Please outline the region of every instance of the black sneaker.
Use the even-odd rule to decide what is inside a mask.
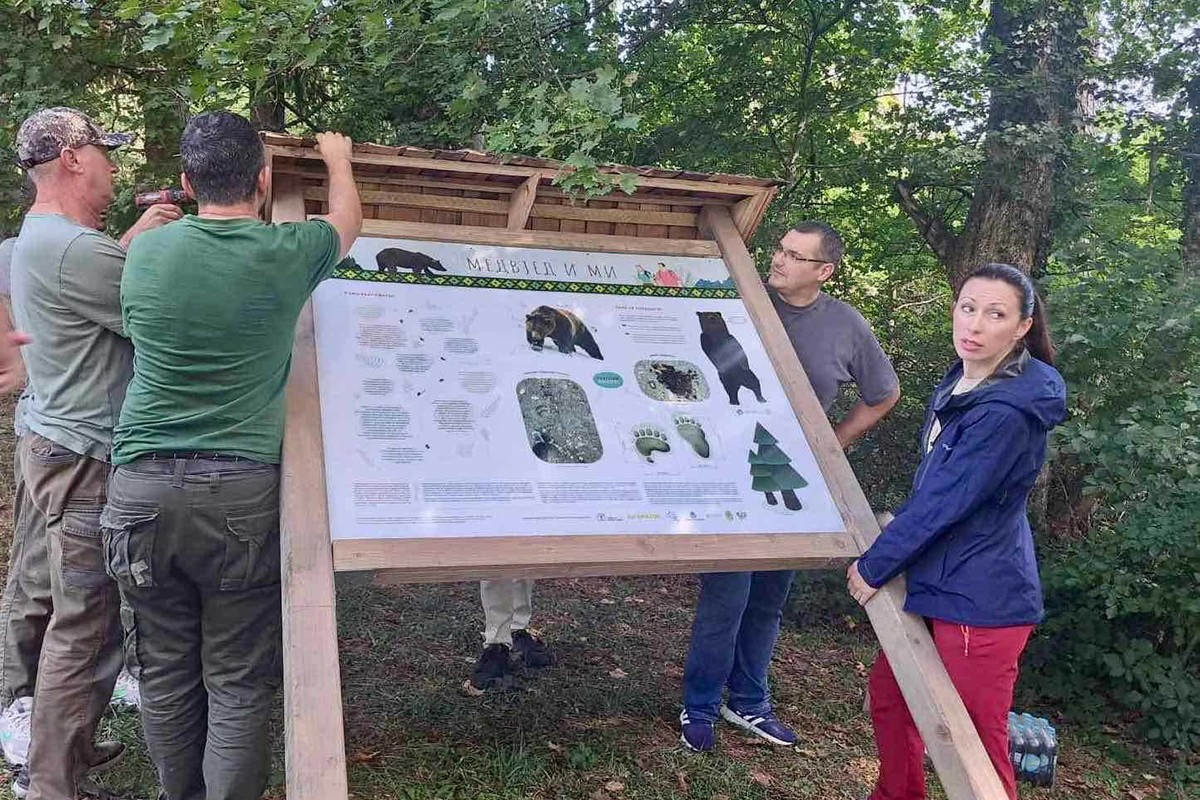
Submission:
[[[522,661],[526,667],[534,669],[548,667],[554,663],[554,655],[547,645],[540,639],[533,636],[525,630],[517,630],[512,633],[512,649]]]
[[[497,643],[488,646],[482,651],[475,664],[468,684],[477,691],[483,691],[501,685],[509,671],[509,649],[507,645]]]

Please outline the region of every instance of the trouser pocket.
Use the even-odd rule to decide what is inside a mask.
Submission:
[[[240,590],[275,584],[280,581],[280,558],[278,506],[273,504],[264,508],[258,505],[253,509],[230,509],[226,514],[224,552],[220,581],[221,591]]]
[[[69,503],[64,509],[61,525],[61,563],[60,572],[64,587],[75,589],[92,589],[105,585],[109,579],[105,566],[104,550],[101,539],[101,516],[104,505],[92,503]]]
[[[103,558],[108,574],[120,584],[144,588],[154,586],[153,565],[154,542],[156,537],[159,513],[157,508],[109,501],[101,518],[104,546]]]

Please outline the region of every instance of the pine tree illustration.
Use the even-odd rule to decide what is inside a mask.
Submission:
[[[750,473],[753,478],[752,490],[765,493],[767,503],[775,506],[778,502],[774,496],[774,492],[779,492],[783,498],[785,507],[793,511],[802,509],[802,505],[794,490],[807,486],[808,482],[792,468],[790,457],[778,447],[778,440],[769,433],[761,424],[756,424],[753,442],[759,446],[758,452],[750,451],[748,460],[751,466]]]

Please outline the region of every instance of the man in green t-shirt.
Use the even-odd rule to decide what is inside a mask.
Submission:
[[[257,800],[265,789],[269,763],[268,724],[273,696],[281,681],[279,473],[284,417],[284,397],[296,321],[310,294],[348,251],[361,229],[361,207],[351,168],[351,140],[333,132],[318,136],[318,147],[329,172],[329,214],[320,220],[272,225],[258,220],[271,181],[262,144],[248,121],[227,111],[193,117],[181,137],[182,184],[198,202],[199,214],[141,237],[129,251],[121,287],[124,326],[135,348],[133,372],[114,438],[114,469],[102,522],[109,572],[117,579],[126,607],[127,662],[140,678],[144,734],[167,800]]]

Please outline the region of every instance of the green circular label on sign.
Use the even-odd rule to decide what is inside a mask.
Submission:
[[[594,380],[596,384],[602,388],[618,388],[623,385],[623,379],[619,374],[612,372],[601,372],[594,375]]]

